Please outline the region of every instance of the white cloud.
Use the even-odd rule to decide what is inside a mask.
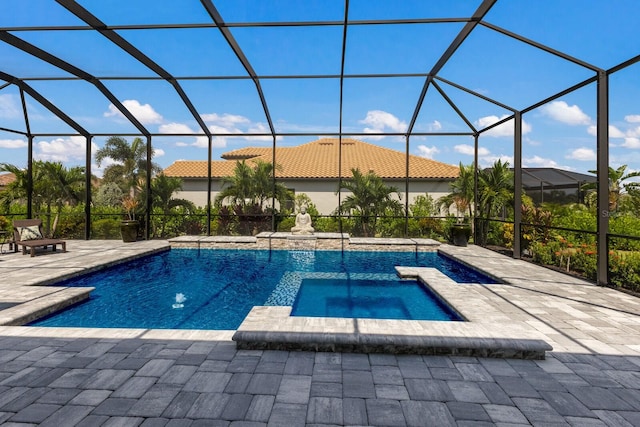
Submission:
[[[173,122],[175,123],[164,124],[159,127],[159,132],[165,134],[193,134],[198,133],[185,124]],[[191,146],[201,148],[208,148],[208,138],[205,136],[195,136],[192,142],[179,141],[175,143],[175,146],[180,147],[187,147]],[[213,136],[212,141],[212,147],[226,147],[226,138]],[[208,128],[212,132],[229,133],[227,129],[211,126]]]
[[[164,156],[166,154],[164,150],[162,149],[154,148],[154,152],[153,157],[154,159],[160,157]]]
[[[428,131],[430,132],[434,132],[438,131],[442,129],[442,125],[438,120],[434,120],[433,122],[428,125]]]
[[[558,163],[555,161],[547,158],[543,158],[539,156],[535,155],[535,156],[527,158],[522,158],[522,167],[551,167],[555,168],[559,167]]]
[[[267,134],[271,134],[270,130],[267,125],[261,123],[257,123],[252,125],[248,129],[248,133],[253,133],[260,134],[258,133]],[[264,135],[262,136],[248,136],[247,138],[248,140],[269,141],[273,139],[271,135]],[[277,137],[277,141],[281,139],[281,137]]]
[[[627,148],[634,149],[639,149],[640,147],[640,138],[636,137],[629,137],[625,138],[625,142],[620,146]]]
[[[403,121],[402,121],[392,114],[381,110],[370,110],[364,119],[358,122],[367,126],[362,131],[366,133],[383,133],[389,131],[399,133],[405,132],[407,128],[407,124]],[[372,136],[367,138],[376,140],[384,138],[384,136]]]
[[[496,161],[501,160],[504,165],[507,161],[511,168],[514,165],[513,156],[504,155],[504,154],[502,155],[490,155],[484,156],[479,158],[479,163],[480,167],[484,168],[488,167],[492,167]]]
[[[38,160],[67,162],[74,161],[82,161],[85,159],[86,139],[80,136],[75,136],[67,139],[65,138],[59,138],[49,141],[41,141],[36,144],[37,149],[33,156]],[[92,151],[98,150],[98,146],[92,142]]]
[[[621,130],[616,127],[612,125],[609,125],[609,137],[612,138],[624,138],[625,134]]]
[[[241,124],[247,124],[251,123],[249,119],[243,116],[238,115],[234,115],[226,113],[219,115],[215,113],[214,113],[200,115],[205,122],[211,122],[217,125],[225,127],[235,127]]]
[[[609,125],[608,129],[610,138],[624,138],[626,134],[616,127],[612,125]],[[588,133],[593,136],[597,136],[597,126],[593,125],[590,125],[587,130]]]
[[[18,118],[22,116],[21,108],[20,107],[15,96],[11,94],[4,94],[0,96],[0,117],[9,119],[10,118]]]
[[[144,125],[163,123],[163,118],[160,114],[156,112],[150,104],[142,104],[136,100],[125,100],[121,102],[129,112]],[[104,113],[104,117],[114,117],[126,119],[124,115],[112,104],[109,104],[108,111]]]
[[[624,117],[624,120],[630,123],[640,123],[640,115],[628,115]]]
[[[593,149],[582,147],[572,151],[565,157],[568,159],[583,161],[593,161],[597,159],[596,153]]]
[[[501,137],[514,137],[514,125],[513,118],[481,134],[484,136]],[[505,119],[509,115],[504,115],[500,117],[493,115],[482,117],[475,122],[476,126],[481,129],[485,128],[501,120]],[[522,120],[522,134],[524,135],[530,133],[532,129],[532,126],[524,120]]]
[[[27,147],[28,144],[26,140],[14,139],[0,139],[0,148],[7,148],[11,149],[16,148],[22,148]]]
[[[159,132],[166,134],[190,134],[195,133],[190,127],[184,124],[172,122],[173,123],[163,124],[159,126]]]
[[[421,157],[430,158],[428,159],[433,159],[434,155],[440,152],[438,148],[434,146],[428,147],[424,145],[420,145],[417,147],[418,155]]]
[[[581,125],[591,125],[591,118],[587,115],[576,105],[569,106],[565,101],[554,101],[539,108],[541,112],[552,119],[572,126]]]
[[[455,151],[462,154],[469,155],[474,155],[475,150],[473,146],[466,144],[462,144],[454,146],[454,151]],[[479,147],[478,150],[478,155],[481,156],[486,156],[490,154],[489,150],[483,147]]]

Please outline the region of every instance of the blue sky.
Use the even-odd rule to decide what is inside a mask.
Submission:
[[[235,135],[214,137],[214,160],[224,152],[244,146],[272,146],[271,136],[250,136],[270,131],[256,88],[217,28],[193,28],[144,30],[120,28],[116,32],[176,77],[211,132]],[[638,0],[498,0],[484,20],[605,70],[640,54],[637,20],[640,8]],[[479,25],[437,75],[517,110],[526,108],[594,75],[592,71]],[[53,54],[97,77],[156,77],[154,73],[99,34],[83,30],[25,31],[25,26],[83,26],[87,25],[53,0],[21,0],[0,17],[0,27],[11,34]],[[523,166],[556,167],[582,172],[595,169],[596,85],[591,84],[524,115]],[[348,27],[344,74],[428,73],[464,25],[458,22],[431,24],[360,25]],[[230,31],[258,75],[270,76],[340,74],[343,28],[337,24],[309,27],[234,27]],[[104,79],[103,83],[151,133],[164,135],[152,138],[157,162],[165,168],[178,159],[207,160],[206,137],[170,135],[203,133],[171,85],[163,80]],[[61,77],[56,81],[30,80],[26,82],[91,133],[103,135],[138,132],[92,84],[67,78],[71,75],[0,41],[0,71],[20,78]],[[277,145],[294,146],[339,131],[340,80],[336,78],[262,78],[261,86],[277,133],[311,133],[315,136],[279,136]],[[425,77],[350,78],[344,79],[342,125],[343,133],[405,133],[416,107]],[[640,63],[610,76],[610,163],[614,168],[627,163],[629,171],[640,170]],[[157,24],[208,24],[212,21],[199,0],[85,0],[77,2],[109,26]],[[223,0],[214,3],[226,23],[243,22],[343,21],[344,0]],[[468,17],[478,8],[480,0],[350,0],[349,20]],[[84,138],[65,135],[75,132],[30,96],[26,97],[31,132],[42,135],[34,139],[34,158],[61,161],[70,166],[84,164]],[[451,164],[471,164],[473,157],[471,136],[411,136],[409,152]],[[468,127],[434,87],[429,88],[413,131],[421,132],[469,132]],[[509,111],[441,82],[440,87],[479,130],[507,115]],[[513,162],[512,124],[508,123],[480,136],[480,164],[486,167],[499,158]],[[0,83],[0,128],[22,131],[26,130],[18,88]],[[26,166],[26,137],[0,129],[0,161]],[[365,141],[404,151],[406,145],[402,136],[358,136]],[[103,146],[106,135],[93,138],[93,151]],[[235,76],[235,80],[209,80],[210,76]],[[179,79],[190,75],[201,79]]]

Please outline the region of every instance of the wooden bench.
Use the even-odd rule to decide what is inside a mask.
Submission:
[[[17,252],[19,246],[21,246],[23,255],[27,255],[27,248],[30,248],[30,256],[34,257],[36,252],[36,248],[43,248],[46,250],[50,245],[53,251],[56,251],[57,244],[61,246],[63,252],[66,252],[66,241],[58,239],[43,238],[42,229],[42,220],[38,219],[27,219],[23,220],[13,220],[14,238],[14,251]],[[24,228],[28,227],[37,227],[40,237],[27,240],[22,240],[21,236]]]

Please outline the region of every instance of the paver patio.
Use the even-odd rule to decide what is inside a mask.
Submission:
[[[126,329],[41,328],[14,326],[0,326],[0,423],[4,425],[101,426],[129,425],[160,426],[274,426],[321,425],[458,426],[515,425],[640,426],[640,299],[614,290],[597,287],[564,275],[474,247],[461,248],[444,245],[441,250],[506,280],[509,284],[460,288],[474,301],[490,301],[477,307],[487,312],[476,313],[499,322],[512,318],[531,328],[554,347],[544,361],[471,357],[262,350],[238,350],[231,337],[235,331],[181,331]],[[0,255],[0,304],[51,299],[65,291],[31,285],[41,282],[49,283],[64,274],[82,272],[119,259],[168,248],[167,241],[150,241],[125,244],[115,241],[71,241],[67,253],[48,253],[32,258],[13,253]],[[0,312],[0,319],[20,318],[20,304]]]

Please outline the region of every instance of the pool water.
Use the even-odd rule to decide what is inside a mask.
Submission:
[[[420,266],[437,268],[457,282],[466,283],[493,283],[491,279],[434,252],[396,252],[225,250],[174,249],[139,259],[56,284],[60,286],[94,287],[89,300],[30,324],[41,326],[104,327],[166,329],[198,329],[231,330],[239,326],[253,306],[268,305],[293,306],[303,282],[309,280],[389,281],[397,284],[403,281],[396,276],[395,266]]]
[[[453,310],[442,302],[426,287],[414,280],[365,280],[331,279],[308,279],[303,280],[292,309],[292,315],[297,316],[323,317],[364,318],[410,320],[461,320]]]

